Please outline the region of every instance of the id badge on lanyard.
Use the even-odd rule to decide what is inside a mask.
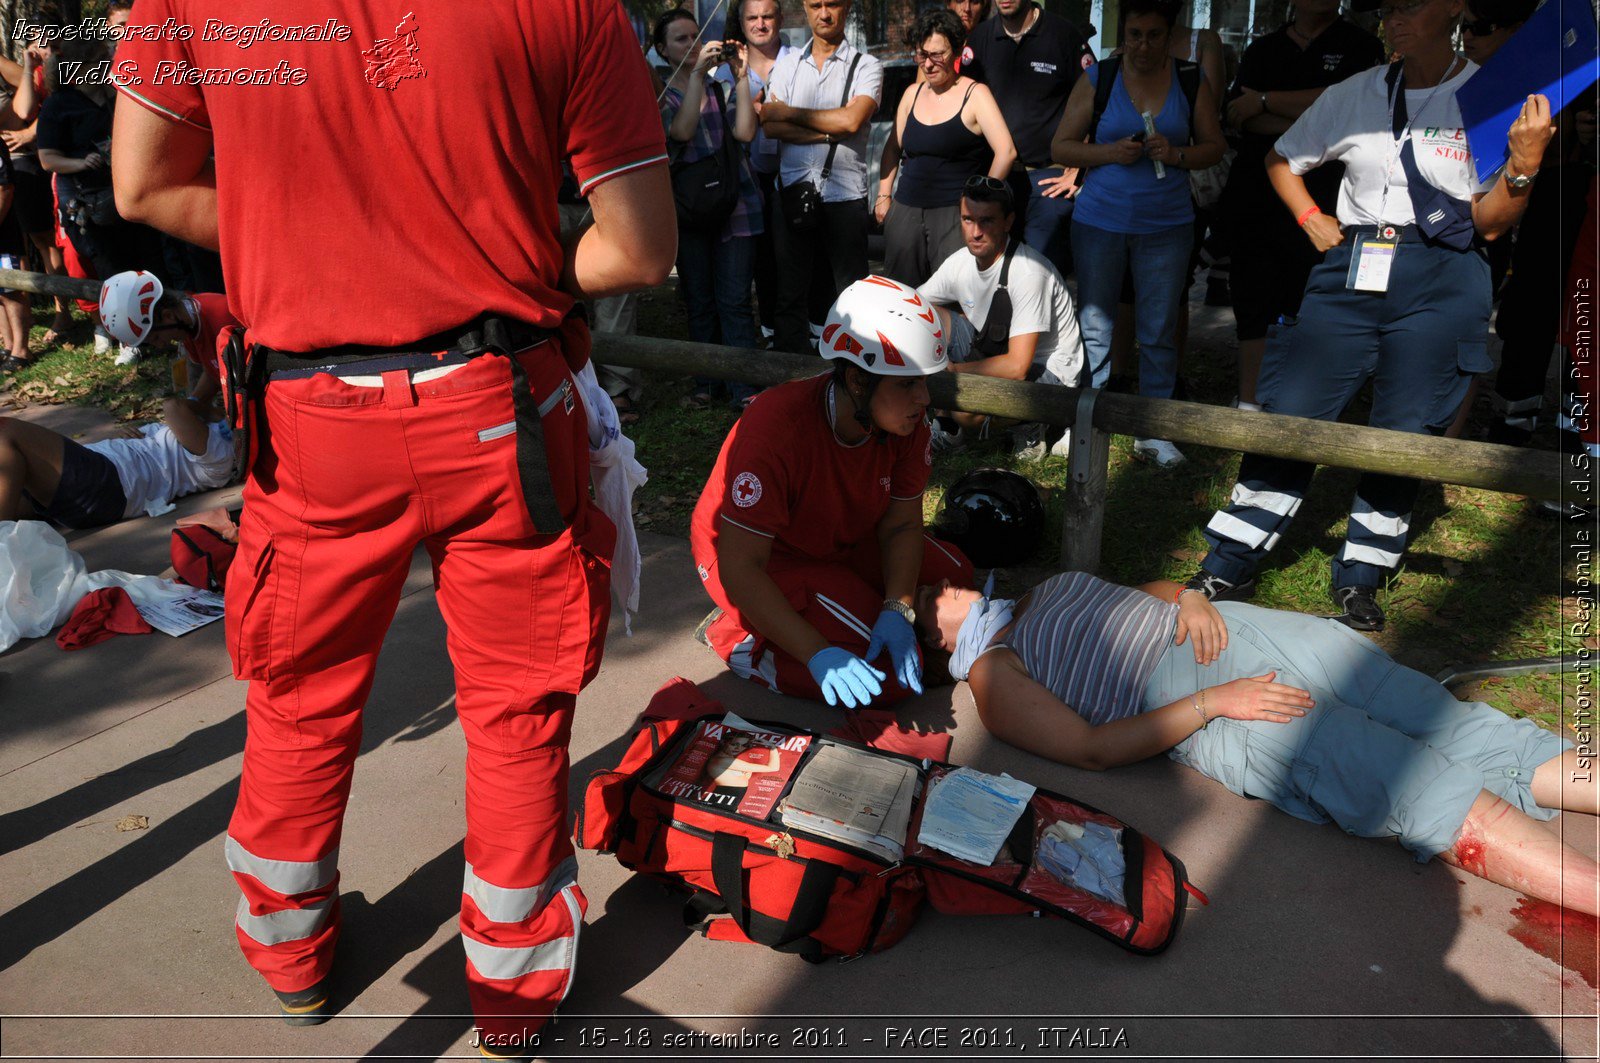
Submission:
[[[1389,128],[1395,139],[1386,173],[1379,213],[1380,221],[1376,234],[1356,236],[1347,281],[1347,290],[1387,293],[1400,242],[1398,228],[1380,222],[1386,212],[1388,195],[1394,167],[1409,136],[1415,117],[1407,115],[1402,68],[1397,64],[1386,78],[1389,104]],[[1457,65],[1453,61],[1451,67],[1429,95],[1418,113],[1425,111],[1439,90],[1454,72]]]
[[[1363,234],[1356,236],[1346,286],[1351,290],[1381,293],[1387,292],[1393,266],[1400,242],[1398,231],[1392,226],[1383,226],[1373,235]]]

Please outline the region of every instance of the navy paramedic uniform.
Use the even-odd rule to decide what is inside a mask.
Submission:
[[[1488,263],[1471,228],[1471,196],[1479,191],[1454,94],[1477,68],[1463,59],[1462,68],[1435,87],[1404,90],[1400,65],[1366,71],[1328,89],[1275,146],[1298,175],[1334,159],[1346,165],[1337,211],[1345,236],[1311,272],[1298,319],[1288,319],[1270,337],[1257,390],[1266,412],[1334,421],[1369,379],[1373,384],[1371,427],[1440,435],[1453,420],[1473,376],[1491,368],[1486,342],[1491,296]],[[1306,463],[1246,454],[1228,507],[1216,513],[1204,531],[1210,548],[1203,570],[1235,584],[1246,581],[1285,531],[1300,506],[1315,467]],[[1333,562],[1333,588],[1380,585],[1397,566],[1405,548],[1418,481],[1368,472],[1358,484],[1344,546]],[[1360,238],[1373,239],[1381,229],[1392,229],[1398,243],[1385,292],[1354,289],[1352,269]]]

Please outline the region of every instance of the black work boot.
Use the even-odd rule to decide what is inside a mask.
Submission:
[[[1257,586],[1257,580],[1253,577],[1236,584],[1201,569],[1184,584],[1184,588],[1200,591],[1209,601],[1246,601],[1253,596]]]
[[[1385,613],[1376,601],[1377,588],[1368,586],[1347,586],[1333,589],[1332,598],[1342,612],[1333,618],[1357,631],[1382,631],[1385,625]]]
[[[274,990],[285,1022],[292,1026],[314,1026],[325,1022],[335,1014],[330,984],[332,978],[326,978],[307,989],[290,993]]]

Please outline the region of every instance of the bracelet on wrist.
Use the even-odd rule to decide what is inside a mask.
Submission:
[[[1320,207],[1314,205],[1297,217],[1297,226],[1303,228],[1312,217],[1322,214]]]
[[[1201,691],[1199,696],[1191,695],[1191,704],[1202,719],[1201,729],[1205,729],[1210,722],[1210,718],[1203,708],[1199,697],[1203,697],[1203,691]]]

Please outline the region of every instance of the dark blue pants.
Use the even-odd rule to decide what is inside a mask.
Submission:
[[[1029,246],[1044,255],[1064,278],[1070,276],[1073,266],[1071,238],[1071,224],[1075,200],[1065,196],[1050,198],[1038,190],[1040,181],[1061,177],[1064,171],[1061,167],[1048,167],[1029,171],[1013,171],[1010,180],[1016,204],[1016,224],[1013,233]]]
[[[712,343],[748,350],[756,347],[756,326],[750,301],[751,267],[756,237],[737,237],[724,241],[721,234],[680,230],[677,260],[680,292],[687,311],[689,338],[697,342]],[[730,391],[737,400],[755,392],[752,386],[738,382],[730,382]],[[704,388],[714,382],[709,379],[696,377],[696,384]]]
[[[1426,246],[1413,228],[1405,229],[1386,293],[1353,292],[1345,287],[1356,235],[1369,229],[1347,229],[1345,243],[1329,251],[1311,274],[1299,316],[1270,335],[1257,393],[1267,412],[1333,421],[1369,380],[1374,384],[1370,426],[1414,433],[1441,434],[1454,419],[1474,375],[1491,369],[1486,343],[1491,297],[1485,256]],[[1314,472],[1313,464],[1246,454],[1228,507],[1216,513],[1204,531],[1211,550],[1203,563],[1204,570],[1236,584],[1248,579],[1293,520]],[[1333,587],[1378,586],[1397,566],[1404,551],[1418,482],[1414,479],[1368,473],[1358,483],[1344,547],[1333,563]]]

